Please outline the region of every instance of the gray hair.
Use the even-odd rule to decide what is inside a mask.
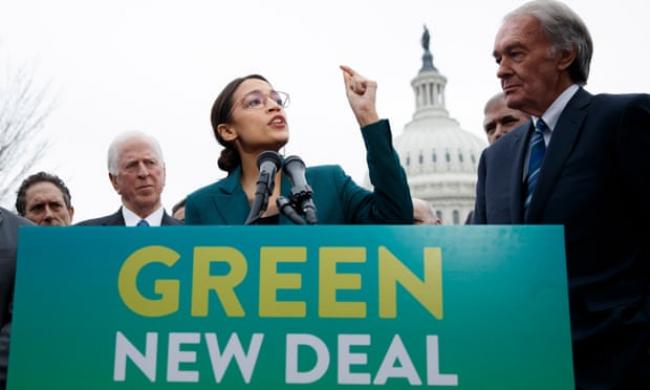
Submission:
[[[162,150],[157,140],[153,137],[145,133],[138,131],[127,131],[117,136],[111,143],[108,150],[107,163],[109,173],[116,175],[119,170],[119,161],[122,151],[122,149],[125,143],[132,140],[137,139],[143,140],[149,143],[160,162],[164,165]]]
[[[576,83],[582,85],[586,84],[588,78],[593,50],[593,44],[589,31],[580,17],[571,9],[563,3],[552,0],[534,0],[523,5],[506,15],[504,21],[514,17],[523,16],[532,16],[540,22],[543,32],[555,51],[576,50],[576,58],[568,69],[571,80]]]

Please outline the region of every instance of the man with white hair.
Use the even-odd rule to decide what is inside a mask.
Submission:
[[[484,151],[480,161],[474,222],[480,224],[555,224],[564,226],[572,337],[572,347],[576,387],[582,389],[650,389],[650,254],[647,242],[650,232],[650,94],[611,95],[607,94],[592,95],[583,88],[587,81],[593,46],[588,29],[578,15],[565,5],[556,1],[546,0],[526,3],[506,16],[495,40],[493,53],[507,106],[530,114],[532,119],[529,123],[514,129]]]
[[[146,226],[179,225],[177,221],[166,213],[161,204],[161,194],[165,184],[165,166],[161,149],[157,141],[149,135],[139,132],[127,132],[116,137],[109,147],[108,156],[108,162],[109,178],[114,189],[121,196],[122,206],[116,213],[106,216],[81,222],[79,225],[93,225]]]

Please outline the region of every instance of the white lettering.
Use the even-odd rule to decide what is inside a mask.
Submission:
[[[458,386],[458,378],[456,374],[440,374],[439,361],[439,355],[438,336],[434,335],[429,335],[426,337],[427,363],[427,384],[437,386]]]
[[[232,333],[222,354],[220,350],[216,333],[206,333],[205,338],[216,383],[220,383],[230,363],[234,357],[244,380],[247,385],[250,381],[253,373],[264,336],[263,334],[257,333],[253,334],[247,353],[244,352],[240,341],[236,333]]]
[[[126,371],[126,362],[128,357],[151,382],[155,382],[156,376],[156,366],[157,342],[158,334],[154,332],[147,332],[146,337],[145,353],[141,354],[139,350],[126,338],[122,332],[118,331],[116,334],[116,344],[115,351],[114,372],[113,381],[125,381]]]
[[[181,351],[181,344],[200,344],[200,333],[170,333],[169,336],[168,350],[167,369],[167,382],[199,382],[199,372],[194,370],[180,370],[180,363],[196,363],[196,351]]]
[[[350,372],[350,366],[355,365],[367,364],[367,353],[353,353],[349,350],[352,345],[359,346],[369,346],[371,342],[371,336],[366,334],[354,335],[343,334],[338,336],[338,384],[371,384],[371,377],[369,373],[364,373],[358,372],[354,373]]]
[[[286,358],[285,381],[288,384],[303,384],[312,383],[320,379],[329,367],[330,358],[328,349],[324,342],[319,338],[313,335],[307,334],[287,334],[286,351]],[[310,371],[298,372],[298,350],[299,346],[307,346],[316,352],[316,363]]]
[[[410,357],[403,344],[399,335],[395,335],[374,379],[373,384],[378,385],[384,385],[388,378],[406,378],[410,385],[421,385],[422,381],[418,375]],[[400,365],[396,367],[395,363],[399,361]]]

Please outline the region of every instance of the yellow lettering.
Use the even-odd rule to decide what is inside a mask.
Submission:
[[[361,276],[358,274],[343,274],[337,273],[337,263],[365,263],[366,259],[366,248],[360,247],[324,247],[319,249],[319,317],[326,317],[349,318],[366,318],[366,302],[342,301],[337,301],[336,296],[338,290],[359,290],[362,286]]]
[[[247,271],[247,262],[242,253],[233,247],[194,247],[194,254],[192,296],[192,303],[191,312],[194,317],[204,317],[208,315],[209,290],[214,290],[219,298],[225,313],[229,317],[243,317],[245,312],[234,290],[245,278]],[[210,269],[211,263],[222,262],[229,264],[230,271],[224,275],[214,276],[210,275]]]
[[[396,301],[397,282],[406,290],[434,316],[438,319],[443,319],[442,298],[442,271],[441,248],[424,248],[424,280],[421,280],[416,276],[398,259],[382,245],[379,249],[379,314],[381,318],[395,318],[397,314]]]
[[[260,251],[259,317],[306,317],[306,306],[305,302],[299,301],[277,301],[277,291],[281,289],[300,289],[302,286],[302,279],[301,274],[295,273],[279,273],[277,267],[279,262],[283,262],[302,263],[306,262],[306,247],[262,247]]]
[[[118,276],[118,289],[120,297],[127,307],[134,312],[142,316],[151,317],[159,317],[171,314],[178,310],[179,302],[178,298],[180,286],[179,280],[169,279],[156,280],[154,284],[154,290],[156,294],[160,295],[160,299],[149,299],[142,295],[138,289],[137,282],[138,275],[142,268],[151,263],[162,263],[171,268],[181,256],[178,253],[166,247],[160,246],[146,246],[132,253],[123,263]]]

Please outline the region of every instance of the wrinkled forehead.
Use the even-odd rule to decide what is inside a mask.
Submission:
[[[41,181],[35,183],[28,187],[25,193],[26,198],[27,202],[34,200],[48,198],[52,200],[56,200],[63,201],[63,194],[61,190],[54,184],[48,181]]]
[[[161,162],[161,157],[158,148],[149,140],[145,138],[134,138],[124,142],[121,146],[119,156],[119,163],[123,164],[130,161],[144,159],[154,159],[157,161]]]

